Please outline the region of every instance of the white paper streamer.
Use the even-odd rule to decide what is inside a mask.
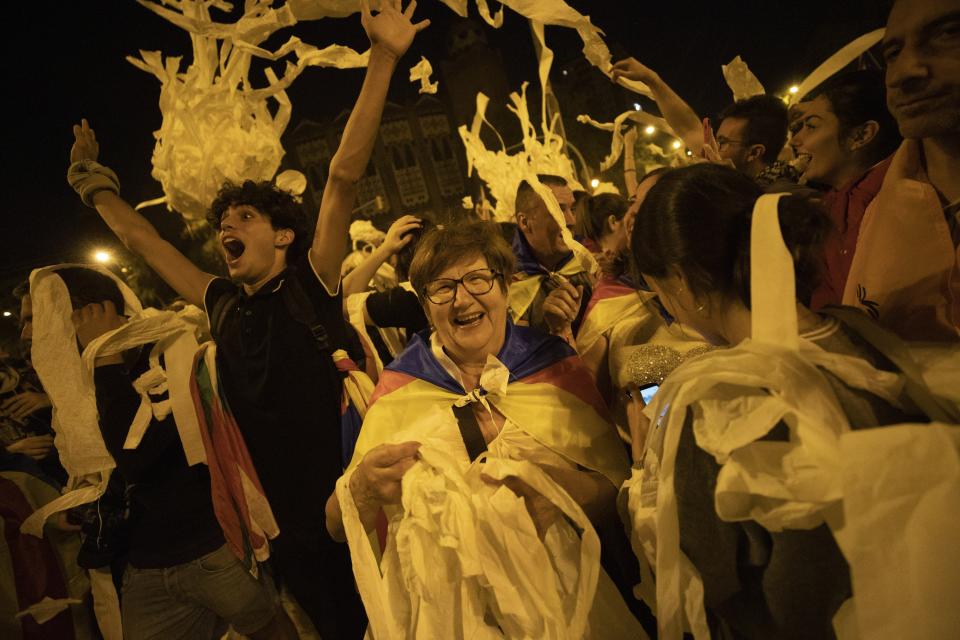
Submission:
[[[722,65],[722,72],[726,82],[733,94],[733,98],[735,102],[741,101],[757,95],[764,95],[766,90],[739,55],[726,65]]]
[[[433,72],[432,64],[426,58],[421,56],[420,62],[411,68],[409,78],[410,82],[420,82],[419,94],[436,94],[438,87],[438,82],[431,82],[430,78]]]
[[[386,237],[385,233],[377,228],[368,220],[356,220],[351,223],[349,230],[349,236],[351,240],[352,247],[354,251],[359,250],[361,242],[371,245],[378,245],[383,242]]]
[[[873,46],[882,40],[885,33],[885,28],[881,28],[859,37],[833,54],[800,83],[798,91],[790,96],[790,105],[795,104],[813,89],[848,65]]]
[[[611,151],[600,164],[600,171],[603,172],[614,166],[623,152],[624,147],[622,127],[626,120],[630,120],[634,122],[645,126],[649,125],[659,128],[670,135],[676,135],[673,130],[664,119],[641,111],[631,110],[618,115],[612,123],[602,123],[595,120],[588,115],[582,114],[577,116],[578,121],[604,131],[612,132]],[[663,149],[655,145],[650,145],[654,147],[651,151],[659,155],[666,155]]]
[[[159,52],[140,51],[140,58],[126,58],[133,64],[161,81],[160,106],[162,121],[152,159],[152,176],[162,184],[166,205],[182,214],[189,227],[201,224],[207,208],[224,181],[267,180],[273,178],[284,154],[279,140],[289,121],[292,106],[284,91],[307,66],[331,66],[342,68],[365,66],[369,56],[335,44],[322,50],[293,38],[273,53],[257,46],[276,31],[304,19],[348,15],[358,10],[358,2],[291,2],[273,10],[266,2],[247,2],[244,16],[234,24],[215,23],[210,16],[210,7],[231,10],[229,3],[182,0],[174,4],[175,10],[144,0],[138,0],[142,5],[191,34],[193,53],[191,65],[182,71],[180,57],[165,57]],[[275,61],[291,53],[297,56],[297,63],[288,63],[281,79],[270,68],[265,71],[268,87],[253,89],[248,77],[253,56]],[[277,102],[275,116],[267,106],[269,97]]]

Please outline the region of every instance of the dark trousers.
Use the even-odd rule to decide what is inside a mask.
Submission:
[[[271,544],[271,561],[278,584],[285,586],[311,620],[323,640],[362,640],[367,626],[367,619],[363,605],[355,585],[348,545],[337,543],[328,538],[324,530],[318,543],[316,537],[308,541],[299,536],[281,533]]]

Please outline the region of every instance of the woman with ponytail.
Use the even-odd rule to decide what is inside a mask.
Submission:
[[[636,267],[672,316],[720,348],[683,362],[667,377],[645,414],[654,420],[625,491],[629,507],[631,536],[645,579],[641,589],[657,611],[660,638],[678,638],[684,629],[697,637],[808,638],[831,637],[853,607],[838,611],[853,594],[848,549],[833,536],[840,522],[855,528],[859,522],[844,499],[845,461],[838,443],[858,430],[906,422],[949,421],[949,410],[903,370],[884,333],[863,315],[818,315],[803,304],[817,282],[823,241],[831,226],[825,211],[800,195],[765,195],[754,182],[733,170],[709,163],[669,171],[649,192],[637,216],[630,244]]]

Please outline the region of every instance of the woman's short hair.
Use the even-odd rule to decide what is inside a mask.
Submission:
[[[490,269],[502,274],[501,288],[505,291],[514,271],[515,259],[511,247],[503,237],[498,225],[492,222],[472,221],[451,224],[435,228],[427,233],[420,241],[409,270],[410,281],[415,290],[422,295],[427,283],[435,279],[446,269],[456,263],[479,255],[485,258]]]
[[[737,299],[750,308],[750,238],[753,207],[764,191],[749,178],[731,168],[706,163],[672,170],[663,176],[650,190],[641,206],[631,237],[631,249],[635,271],[655,277],[665,277],[671,268],[682,270],[694,295],[718,294],[729,299]],[[829,217],[820,205],[800,195],[787,195],[779,201],[778,211],[783,238],[794,259],[798,301],[807,303],[821,276],[822,246],[832,227]]]
[[[607,233],[606,224],[608,217],[613,216],[618,220],[622,219],[629,207],[629,202],[619,194],[605,193],[586,196],[576,203],[574,209],[576,220],[575,230],[578,235],[598,242]]]

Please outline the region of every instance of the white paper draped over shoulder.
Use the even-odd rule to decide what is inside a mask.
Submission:
[[[152,344],[148,370],[133,383],[141,398],[141,404],[132,422],[124,448],[136,449],[153,417],[161,419],[173,412],[188,464],[205,463],[205,455],[189,389],[189,370],[198,345],[197,338],[205,332],[204,314],[194,306],[179,312],[144,309],[130,288],[106,269],[89,265],[57,265],[36,270],[31,275],[31,298],[34,313],[32,355],[33,364],[52,403],[56,447],[70,480],[63,496],[45,505],[24,522],[22,531],[42,537],[44,523],[51,514],[96,500],[104,492],[115,463],[107,449],[100,431],[93,375],[96,357],[119,353],[139,345]],[[73,311],[68,290],[56,271],[71,266],[95,270],[115,281],[125,301],[125,312],[130,318],[124,325],[93,340],[81,354],[77,348],[76,335],[71,317]],[[168,393],[168,400],[154,402],[152,396]]]
[[[684,422],[691,420],[696,443],[721,465],[715,496],[716,513],[724,521],[754,520],[770,530],[807,529],[828,523],[850,567],[854,596],[833,619],[839,637],[947,637],[960,626],[957,608],[946,603],[960,600],[960,572],[945,568],[960,566],[960,552],[950,543],[960,531],[956,508],[960,501],[960,427],[954,424],[906,424],[853,432],[821,369],[828,370],[850,386],[869,392],[897,405],[904,383],[903,376],[878,370],[862,359],[827,352],[797,336],[793,266],[780,233],[776,204],[778,196],[762,196],[754,209],[752,236],[753,337],[732,348],[711,352],[682,364],[667,379],[647,411],[656,426],[647,443],[662,450],[647,451],[643,466],[626,484],[633,543],[645,574],[656,573],[656,593],[645,592],[656,612],[661,638],[680,638],[684,628],[699,638],[709,637],[703,605],[703,588],[696,570],[681,551],[674,479],[676,455]],[[781,421],[789,428],[787,441],[760,440]]]

